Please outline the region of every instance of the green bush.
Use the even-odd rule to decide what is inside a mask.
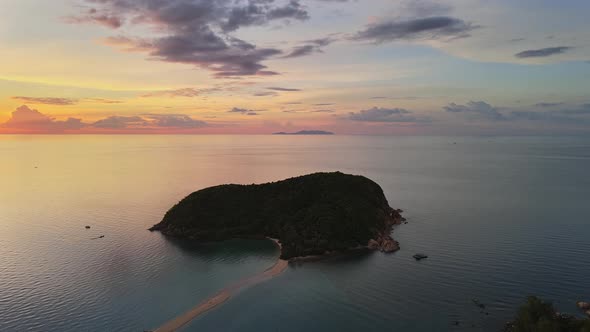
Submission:
[[[521,306],[514,321],[507,325],[506,331],[511,332],[590,332],[590,319],[579,319],[570,315],[557,313],[551,303],[545,302],[534,296],[529,296],[525,304]]]

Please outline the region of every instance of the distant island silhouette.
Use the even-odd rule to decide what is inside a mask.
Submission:
[[[335,135],[335,133],[327,131],[315,130],[304,130],[290,133],[286,132],[278,132],[271,134],[274,135]]]
[[[192,193],[169,210],[161,222],[151,228],[150,231],[160,231],[165,235],[197,241],[214,241],[235,238],[275,238],[282,244],[281,255],[282,259],[321,255],[353,249],[365,248],[390,252],[399,250],[398,243],[390,237],[391,227],[405,220],[401,215],[401,211],[390,207],[380,186],[366,177],[335,173],[317,173],[266,184],[241,185],[231,184],[212,187]]]

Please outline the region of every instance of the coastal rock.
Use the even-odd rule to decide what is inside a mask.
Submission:
[[[381,248],[381,251],[388,253],[394,252],[400,249],[399,244],[396,240],[395,242],[391,237],[389,237],[383,241],[380,248]]]
[[[590,310],[590,303],[581,301],[580,301],[576,303],[576,304],[579,309],[583,311],[587,311]]]
[[[414,258],[418,261],[423,259],[428,258],[428,256],[424,254],[418,253],[414,255],[413,254],[413,258]],[[476,303],[479,307],[480,305],[475,300],[474,303]]]
[[[374,239],[370,239],[367,246],[369,250],[377,250],[379,247],[379,243],[375,240]]]

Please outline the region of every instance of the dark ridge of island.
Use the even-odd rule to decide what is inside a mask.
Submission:
[[[353,249],[365,248],[387,252],[399,250],[399,244],[390,237],[391,227],[405,220],[401,215],[402,210],[391,209],[380,185],[365,177],[334,172],[332,173],[317,173],[264,184],[241,185],[231,184],[211,187],[192,193],[178,203],[167,212],[162,221],[149,230],[159,231],[168,236],[199,241],[217,241],[235,238],[262,238],[266,237],[278,239],[282,245],[281,254],[282,259],[310,256],[316,256]]]
[[[300,131],[291,133],[285,132],[280,132],[274,133],[271,135],[334,135],[334,133],[333,132],[317,130],[304,130]]]

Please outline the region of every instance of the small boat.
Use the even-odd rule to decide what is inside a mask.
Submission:
[[[413,258],[414,258],[418,261],[423,259],[428,258],[428,256],[424,254],[419,253],[414,255],[413,254]]]

